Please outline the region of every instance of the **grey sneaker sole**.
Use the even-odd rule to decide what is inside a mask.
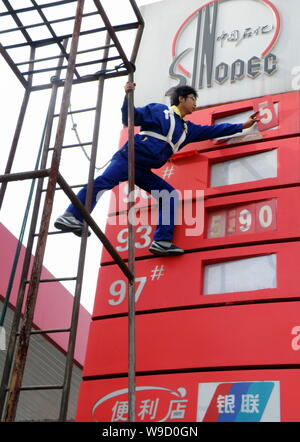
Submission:
[[[81,230],[77,229],[79,230],[73,230],[72,233],[79,237],[82,237],[83,236],[83,232],[82,228]],[[90,236],[91,234],[92,233],[88,230],[87,236]]]
[[[82,228],[83,227],[78,226],[78,227],[67,225],[62,222],[58,221],[57,220],[54,224],[55,228],[56,228],[65,232],[81,232]]]
[[[163,252],[155,250],[150,250],[149,248],[149,250],[153,255],[160,256],[178,256],[183,254],[185,252],[177,252],[173,251],[167,252]]]
[[[149,250],[151,253],[157,256],[175,256],[182,255],[184,252],[184,250],[180,249],[161,250],[155,247],[150,247]]]

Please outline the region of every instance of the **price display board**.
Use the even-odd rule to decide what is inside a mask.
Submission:
[[[178,205],[177,215],[173,242],[184,249],[188,253],[192,251],[215,247],[256,243],[262,243],[268,241],[280,241],[295,238],[300,238],[300,224],[295,213],[299,205],[300,197],[300,187],[293,187],[245,193],[220,197],[194,200],[185,200]],[[135,224],[135,257],[154,256],[148,251],[152,241],[158,217],[158,210],[156,206],[149,209],[141,209],[131,213],[131,219]],[[122,258],[128,259],[128,233],[127,214],[124,213],[116,216],[109,217],[106,229],[106,235]],[[112,258],[104,248],[100,262],[105,263],[113,262]]]
[[[283,243],[267,244],[211,250],[185,254],[179,257],[165,258],[157,258],[136,261],[135,298],[135,305],[136,311],[143,312],[177,307],[227,303],[239,303],[243,301],[290,299],[299,297],[300,275],[298,269],[298,264],[300,257],[300,241],[292,241]],[[128,284],[126,278],[116,264],[101,267],[99,271],[93,314],[94,319],[126,313],[128,308]]]
[[[187,146],[175,155],[180,155],[192,150],[198,150],[200,151],[233,144],[244,144],[253,141],[258,141],[267,140],[273,138],[282,138],[300,133],[300,122],[299,118],[300,106],[300,95],[299,91],[285,93],[274,95],[270,95],[243,101],[226,104],[197,111],[193,113],[190,119],[194,124],[209,125],[224,123],[243,123],[253,113],[258,111],[260,120],[258,124],[237,134],[216,139],[202,141],[197,143],[193,143]]]
[[[262,189],[275,186],[300,183],[300,136],[286,139],[278,139],[261,143],[253,143],[242,146],[228,147],[203,153],[193,151],[184,156],[174,158],[165,164],[161,169],[152,170],[177,190],[180,201],[196,197],[200,191],[205,192],[205,196],[243,192],[249,189]],[[128,183],[125,182],[116,187],[112,193],[109,211],[111,215],[126,212],[129,198],[128,191]],[[132,197],[135,202],[135,208],[149,207],[157,204],[157,200],[146,192],[136,187]]]

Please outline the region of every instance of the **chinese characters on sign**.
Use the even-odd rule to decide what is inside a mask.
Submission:
[[[187,395],[187,389],[184,387],[180,387],[175,390],[163,387],[153,386],[138,386],[136,389],[136,409],[137,421],[144,422],[162,422],[166,421],[173,422],[186,420],[189,402]],[[110,392],[97,400],[92,408],[92,413],[94,421],[117,422],[128,422],[128,389],[126,388]]]
[[[243,413],[259,413],[259,394],[254,395],[252,394],[241,394],[241,400],[240,411]],[[235,395],[229,394],[231,395],[219,395],[217,399],[217,407],[220,414],[235,413],[236,409],[236,400]]]
[[[266,25],[262,26],[258,26],[257,28],[247,27],[243,32],[237,29],[234,30],[230,32],[227,32],[223,31],[222,34],[217,37],[217,41],[221,41],[221,47],[223,47],[225,41],[231,42],[235,42],[235,46],[239,45],[245,39],[265,34],[269,33],[274,30],[274,25]]]
[[[140,401],[137,405],[137,416],[140,421],[157,421],[158,413],[158,408],[160,404],[160,398],[154,399],[145,399]],[[185,415],[186,408],[188,400],[184,399],[174,400],[174,399],[170,401],[169,406],[167,412],[162,419],[159,419],[160,422],[165,421],[169,421],[181,419],[184,419]],[[112,411],[112,422],[124,422],[128,420],[128,401],[116,401],[113,406]]]

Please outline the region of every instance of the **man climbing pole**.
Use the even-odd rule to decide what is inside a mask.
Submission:
[[[171,156],[186,145],[195,142],[234,134],[252,126],[258,121],[256,117],[258,112],[251,115],[243,124],[220,124],[209,126],[198,125],[184,120],[185,116],[193,113],[196,109],[197,91],[189,86],[180,86],[175,88],[171,98],[171,108],[164,104],[154,103],[134,109],[134,126],[141,126],[141,131],[135,135],[135,181],[137,186],[158,198],[159,207],[158,224],[154,234],[154,239],[149,249],[151,253],[161,256],[181,255],[185,251],[172,243],[175,223],[178,194],[172,186],[150,170],[161,168]],[[110,163],[101,176],[95,178],[93,186],[91,210],[92,211],[102,193],[116,186],[120,183],[128,180],[128,143],[126,142],[113,156]],[[72,232],[78,236],[82,236],[83,218],[80,211],[71,203],[65,213],[55,221],[55,227],[65,232]],[[125,86],[125,96],[122,108],[122,121],[125,127],[128,123],[128,110],[127,93],[136,88],[134,83],[127,82]],[[77,195],[80,201],[85,204],[87,187],[85,186]],[[167,203],[169,211],[168,223],[164,223],[163,208]]]

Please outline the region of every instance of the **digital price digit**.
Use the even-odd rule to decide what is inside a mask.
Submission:
[[[254,112],[259,111],[259,119],[261,120],[257,123],[259,131],[264,131],[275,127],[278,126],[278,116],[273,102],[271,101],[266,101],[259,103],[255,106],[254,107]]]
[[[238,220],[240,225],[239,227],[240,231],[245,232],[249,231],[251,227],[252,223],[252,215],[250,211],[246,209],[244,209],[240,211]]]
[[[239,223],[239,230],[242,232],[246,232],[251,233],[271,229],[273,224],[274,218],[273,209],[273,205],[265,204],[264,205],[252,204],[252,205],[239,211],[238,221]]]
[[[276,227],[276,200],[270,200],[264,202],[248,204],[249,205],[237,208],[233,208],[219,212],[215,212],[209,216],[208,229],[208,238],[217,238],[236,235],[243,233],[251,233],[260,232],[268,230],[274,230]]]
[[[272,208],[268,205],[264,205],[259,209],[259,213],[258,216],[261,227],[266,228],[270,227],[273,221],[273,213]]]
[[[228,212],[227,221],[227,233],[230,234],[235,234],[236,230],[236,210],[231,210]]]
[[[225,230],[226,214],[227,213],[223,212],[219,214],[215,214],[210,217],[209,232],[208,238],[214,238],[221,237],[225,235]]]

